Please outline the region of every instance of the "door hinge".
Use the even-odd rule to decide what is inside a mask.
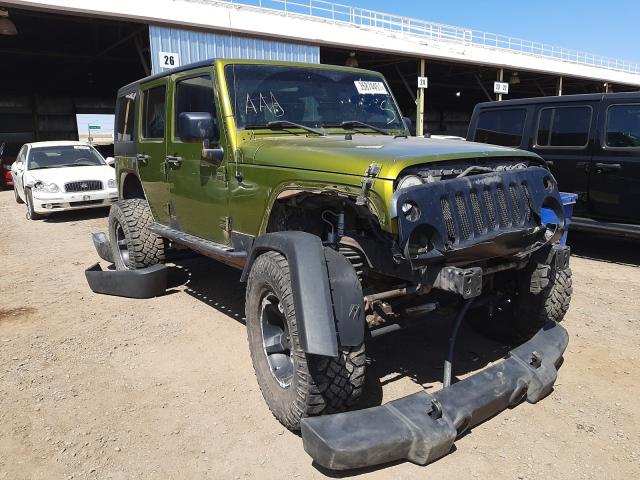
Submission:
[[[217,169],[216,174],[216,180],[222,182],[227,183],[227,170],[225,165],[222,165]]]

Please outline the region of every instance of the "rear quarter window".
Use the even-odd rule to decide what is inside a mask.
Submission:
[[[118,98],[116,108],[117,112],[116,123],[116,136],[115,140],[118,142],[130,142],[134,140],[135,110],[135,100],[136,94],[134,92],[122,96]]]
[[[493,144],[511,147],[519,147],[522,142],[526,118],[526,109],[505,109],[503,110],[484,111],[479,114],[474,140],[476,142]]]

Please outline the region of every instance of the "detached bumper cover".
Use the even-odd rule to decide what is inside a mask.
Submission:
[[[554,322],[549,322],[529,341],[511,351],[505,360],[433,394],[421,392],[369,409],[326,416],[305,418],[302,422],[302,435],[305,451],[320,465],[328,469],[341,470],[365,467],[404,459],[423,465],[434,461],[450,452],[456,438],[465,431],[507,408],[515,406],[526,399],[530,403],[536,403],[551,392],[568,342],[568,335],[565,329]]]
[[[85,270],[85,275],[88,283],[92,291],[96,293],[117,296],[132,298],[150,298],[162,295],[166,292],[167,284],[167,267],[163,264],[154,265],[143,269],[122,271],[112,270],[102,270],[98,262]]]

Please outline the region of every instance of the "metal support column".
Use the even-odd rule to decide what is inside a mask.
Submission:
[[[557,87],[557,96],[562,96],[563,94],[563,76],[560,76],[558,80]]]
[[[500,68],[498,76],[498,80],[499,82],[503,82],[504,80],[504,69],[502,68]],[[500,93],[498,94],[497,95],[496,100],[501,101],[503,100],[503,95],[504,94]]]
[[[416,121],[416,136],[421,138],[424,134],[424,88],[418,88],[417,108]],[[424,77],[426,72],[426,60],[421,58],[420,63],[420,76]]]

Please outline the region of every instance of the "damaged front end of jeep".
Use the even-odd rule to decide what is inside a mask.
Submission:
[[[370,409],[302,419],[302,435],[305,449],[318,464],[330,469],[353,469],[404,459],[420,464],[426,464],[448,454],[456,438],[471,427],[525,400],[535,404],[552,390],[568,339],[567,331],[554,321],[549,321],[524,343],[510,351],[506,359],[459,382],[451,384],[453,356],[458,328],[466,313],[479,307],[490,312],[506,300],[495,279],[508,273],[515,275],[537,261],[547,262],[555,270],[568,269],[569,249],[559,242],[565,227],[565,214],[556,182],[547,169],[529,159],[516,157],[426,164],[405,169],[394,183],[395,188],[389,204],[389,216],[397,232],[392,235],[377,228],[367,232],[350,227],[343,212],[367,207],[380,169],[372,165],[362,177],[362,188],[357,198],[342,203],[327,241],[335,243],[342,253],[350,253],[363,286],[365,312],[370,336],[374,337],[426,321],[430,313],[447,313],[454,319],[447,357],[444,362],[443,389],[433,394],[421,392]],[[333,215],[326,216],[327,224],[332,224]]]

